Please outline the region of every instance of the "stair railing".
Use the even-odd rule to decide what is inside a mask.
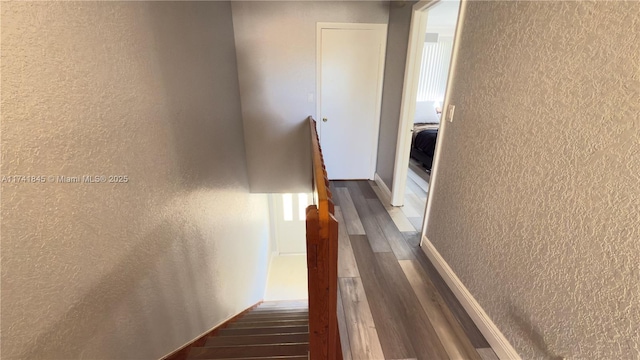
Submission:
[[[315,121],[310,115],[307,119],[310,125],[314,194],[314,205],[310,205],[306,210],[307,267],[308,272],[309,314],[309,351],[311,360],[342,360],[342,355],[337,318],[337,295],[338,223],[334,215],[334,205],[321,149]]]

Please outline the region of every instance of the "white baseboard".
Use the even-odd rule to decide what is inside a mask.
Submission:
[[[374,180],[375,178],[375,182],[382,191],[382,194],[386,197],[383,202],[383,203],[388,204],[391,202],[391,192],[387,186],[377,173],[375,173]]]
[[[504,336],[464,285],[429,240],[423,236],[421,247],[438,271],[454,294],[493,349],[500,360],[521,360],[519,355]]]

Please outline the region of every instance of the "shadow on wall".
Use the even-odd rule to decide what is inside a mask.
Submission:
[[[184,186],[191,188],[214,188],[238,183],[248,191],[248,181],[242,121],[240,116],[241,110],[235,47],[231,18],[203,19],[211,13],[201,10],[197,4],[183,7],[179,15],[166,9],[173,5],[160,2],[149,7],[154,34],[161,80],[166,93],[166,109],[176,156]],[[192,24],[202,24],[208,21],[229,22],[221,26],[210,26],[203,29],[209,33],[202,34],[203,28]],[[209,40],[211,44],[199,43],[203,39]],[[218,31],[226,28],[230,31]]]
[[[159,330],[152,322],[162,323],[167,321],[151,318],[147,324],[136,319],[134,324],[129,323],[131,319],[114,317],[123,301],[130,299],[160,261],[170,248],[188,246],[197,248],[202,241],[185,241],[182,234],[175,230],[180,228],[179,224],[164,222],[137,243],[129,254],[125,257],[107,274],[97,282],[57,321],[25,348],[19,358],[24,359],[74,359],[81,358],[83,351],[96,333],[114,332],[113,345],[131,342],[130,338],[116,338],[120,336],[124,337],[128,335],[118,333],[118,325],[128,329],[132,324],[136,334],[149,334],[145,339],[135,339],[136,343],[150,342],[145,347],[159,346],[158,348],[166,347],[166,344],[153,344],[154,338],[153,334]],[[163,300],[168,296],[161,288],[145,289],[145,298],[138,298],[135,307],[143,314],[150,302],[148,298],[154,299],[155,312],[164,309],[164,314],[171,314],[171,305]],[[171,304],[182,302],[186,303],[197,291],[199,285],[189,281],[198,279],[195,277],[182,277],[184,289],[175,289],[171,296],[181,296],[183,299],[172,299]],[[162,331],[171,331],[171,338],[177,339],[182,337],[174,327],[165,327]],[[189,258],[187,263],[195,267],[203,262],[204,258]],[[201,308],[191,308],[195,315],[191,319],[203,319]],[[178,264],[164,262],[163,266],[173,265],[176,274],[185,271]],[[197,323],[189,323],[191,329],[205,328],[207,324]],[[127,354],[104,354],[104,358],[115,357],[125,358]],[[205,254],[205,249],[201,248],[189,253],[194,254]],[[157,239],[171,239],[175,242],[159,241]],[[74,339],[72,343],[64,339]],[[178,319],[183,322],[189,319]]]
[[[111,192],[117,207],[95,204],[100,209],[94,211],[85,204],[75,206],[98,219],[109,216],[114,211],[125,213],[126,223],[118,224],[129,237],[117,239],[128,251],[86,289],[75,289],[76,284],[57,284],[72,301],[65,313],[20,350],[19,359],[83,359],[89,351],[104,358],[138,358],[164,355],[212,326],[225,317],[224,296],[211,290],[216,275],[208,272],[217,267],[214,261],[217,249],[211,245],[218,240],[207,215],[221,206],[216,203],[223,192],[228,189],[248,191],[248,186],[235,58],[233,34],[216,32],[217,26],[201,26],[211,21],[212,8],[206,3],[193,3],[178,7],[171,3],[125,4],[143,8],[155,35],[155,52],[148,56],[157,68],[165,91],[163,117],[168,123],[152,124],[158,128],[136,130],[139,166],[149,170],[128,188]],[[148,153],[155,150],[145,138],[167,133],[176,159],[157,164],[146,162],[155,158]],[[103,220],[96,220],[95,238],[76,237],[64,240],[70,242],[110,241],[112,237]],[[141,204],[126,203],[132,191],[138,191]],[[194,189],[216,189],[210,198]],[[151,226],[150,230],[138,237],[139,226]],[[148,225],[144,215],[157,219],[157,225]],[[76,221],[70,226],[78,231],[85,225]],[[196,41],[210,41],[220,46],[204,46]],[[73,297],[72,290],[82,290],[82,294]],[[232,29],[230,14],[225,28]],[[142,356],[126,352],[134,349]],[[161,183],[156,178],[167,179],[168,183]],[[203,27],[211,33],[202,34]],[[117,61],[107,57],[105,62]],[[132,117],[131,122],[142,120]],[[158,182],[159,188],[150,185]]]
[[[552,353],[548,347],[541,329],[533,323],[532,319],[521,309],[516,306],[511,304],[508,310],[508,314],[514,324],[516,324],[520,331],[527,334],[526,338],[530,339],[532,346],[538,349],[539,353],[544,354],[546,359],[555,360],[562,360],[566,357]]]
[[[311,185],[310,136],[306,116],[294,120],[289,118],[283,108],[292,106],[290,100],[280,94],[274,94],[268,90],[264,84],[268,80],[266,75],[256,70],[253,62],[252,53],[238,46],[237,50],[238,68],[241,69],[240,80],[242,107],[242,113],[244,125],[244,141],[246,145],[247,163],[251,193],[272,193],[276,192],[285,193],[311,192]],[[307,186],[283,184],[283,177],[287,178],[288,169],[306,169],[305,173],[309,174],[309,181]]]

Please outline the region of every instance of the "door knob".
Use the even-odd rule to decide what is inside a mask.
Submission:
[[[329,120],[325,117],[323,117],[322,120],[323,122],[327,122]]]

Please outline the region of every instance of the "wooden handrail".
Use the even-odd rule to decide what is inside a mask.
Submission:
[[[306,210],[306,226],[309,306],[309,336],[310,360],[342,360],[342,354],[337,319],[337,295],[338,223],[334,215],[334,205],[317,132],[316,122],[310,115],[307,119],[310,127],[314,196],[314,205],[310,205]]]

